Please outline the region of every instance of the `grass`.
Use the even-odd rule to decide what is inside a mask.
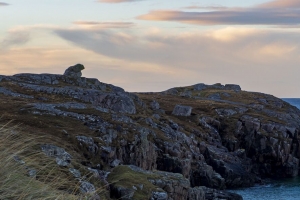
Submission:
[[[38,199],[67,199],[65,200],[85,199],[85,197],[79,194],[79,182],[75,180],[69,172],[67,168],[62,168],[57,165],[56,164],[53,158],[49,158],[42,153],[40,149],[36,148],[40,145],[36,142],[41,138],[37,138],[36,136],[20,131],[19,127],[7,125],[0,125],[0,184],[0,199],[3,200],[10,199],[15,200]],[[30,169],[36,169],[36,176],[31,177],[27,174]],[[18,156],[24,162],[23,164],[15,160],[15,156]]]
[[[153,179],[158,178],[158,175],[157,175],[150,173],[148,174],[134,171],[127,166],[118,166],[109,174],[108,179],[109,182],[116,186],[120,186],[120,187],[132,189],[134,185],[137,189],[134,194],[133,199],[143,200],[144,199],[149,199],[151,195],[152,191],[156,191],[157,187],[151,183],[148,179]],[[142,184],[143,185],[142,189],[138,186]]]

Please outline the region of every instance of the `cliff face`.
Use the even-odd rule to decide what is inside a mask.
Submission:
[[[93,198],[110,199],[216,199],[242,199],[239,195],[225,192],[220,189],[252,186],[256,183],[262,183],[264,178],[298,176],[300,151],[299,144],[300,110],[271,95],[242,91],[240,87],[232,84],[224,85],[218,84],[212,85],[198,84],[191,86],[172,89],[157,93],[129,93],[118,87],[100,82],[96,79],[81,77],[82,64],[67,69],[64,75],[44,74],[19,74],[12,76],[0,76],[1,119],[3,122],[12,120],[16,123],[22,123],[27,131],[37,133],[47,138],[40,145],[40,150],[45,156],[52,157],[62,169],[68,168],[75,181],[80,182],[81,193],[95,193]],[[90,171],[94,179],[88,179],[80,174]],[[102,187],[101,193],[96,188]]]

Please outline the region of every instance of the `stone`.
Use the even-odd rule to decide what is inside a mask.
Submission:
[[[208,86],[203,83],[198,83],[200,84],[193,85],[193,89],[197,91],[200,91],[206,89]]]
[[[80,187],[80,191],[83,193],[92,193],[96,191],[95,186],[89,182],[85,181],[81,181]]]
[[[233,84],[225,84],[225,85],[224,89],[228,90],[241,91],[241,87],[239,85]]]
[[[228,109],[218,108],[220,109],[215,109],[215,111],[216,111],[218,115],[227,116],[229,116],[237,114],[237,111],[236,111],[232,109]]]
[[[222,191],[205,187],[202,187],[205,192],[205,200],[236,200],[243,200],[242,196],[238,194],[232,193],[233,192]]]
[[[24,162],[19,156],[15,155],[16,156],[13,156],[14,161],[15,161],[22,165],[25,164],[25,160]]]
[[[211,166],[207,164],[202,162],[199,162],[196,164],[197,168],[192,170],[192,174],[190,178],[192,187],[199,186],[206,186],[212,188],[220,189],[224,189],[225,187],[225,179],[220,176],[221,175],[216,172],[215,172]]]
[[[209,99],[216,100],[220,100],[221,98],[220,93],[212,93],[214,94],[210,94],[208,97]]]
[[[81,174],[79,170],[73,168],[69,168],[69,171],[73,174],[75,178],[80,178],[81,176]]]
[[[192,111],[192,107],[188,106],[180,105],[176,105],[172,113],[173,115],[180,116],[190,116]]]
[[[37,170],[32,168],[29,168],[28,170],[27,168],[27,172],[29,177],[36,177],[37,173]]]
[[[34,97],[30,95],[21,94],[21,93],[14,92],[6,88],[2,87],[0,87],[0,93],[1,93],[7,96],[18,97],[20,98],[33,99]]]
[[[96,154],[98,151],[98,147],[94,142],[93,138],[84,136],[76,136],[76,137],[78,141],[83,143],[87,145],[87,147],[88,151],[92,153],[93,155],[97,155]]]
[[[111,162],[110,166],[113,168],[118,166],[121,162],[120,160],[116,159],[115,160]]]
[[[129,123],[133,123],[133,120],[129,117],[125,115],[122,115],[114,114],[112,115],[112,119],[113,121],[122,122],[128,124]]]
[[[69,153],[66,152],[65,149],[58,147],[54,145],[48,144],[41,145],[41,147],[42,150],[45,154],[46,155],[50,157],[55,157],[56,161],[56,163],[60,166],[68,166],[70,164],[72,157]]]
[[[187,200],[205,200],[205,191],[204,187],[192,187],[194,188],[190,188],[188,193],[188,197]]]
[[[160,106],[158,102],[154,100],[150,103],[150,105],[151,109],[154,110],[159,110],[160,108]]]
[[[151,196],[150,200],[168,200],[168,194],[165,192],[152,192],[152,196]]]
[[[85,68],[84,67],[82,64],[75,64],[77,65],[71,66],[65,70],[64,75],[65,76],[70,77],[68,78],[73,78],[77,79],[81,77],[82,75],[81,71]]]

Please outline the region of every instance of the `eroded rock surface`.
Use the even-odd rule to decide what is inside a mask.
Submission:
[[[40,133],[52,138],[51,142],[41,144],[41,150],[47,156],[54,158],[57,164],[63,169],[67,168],[66,173],[75,178],[78,183],[80,193],[92,193],[97,198],[102,195],[107,199],[149,199],[158,200],[227,199],[240,200],[241,196],[224,191],[226,189],[252,186],[256,183],[262,184],[265,178],[295,177],[299,175],[300,144],[300,110],[273,96],[260,93],[242,91],[240,86],[233,84],[220,84],[208,85],[201,83],[191,86],[174,88],[158,93],[127,93],[122,88],[101,82],[96,79],[82,77],[81,71],[85,68],[79,64],[67,69],[64,75],[48,74],[19,74],[11,76],[0,76],[0,96],[2,101],[3,119],[7,121],[13,119]],[[101,187],[106,189],[101,193],[97,193]],[[84,171],[92,177],[88,180]],[[15,157],[16,162],[22,162]]]

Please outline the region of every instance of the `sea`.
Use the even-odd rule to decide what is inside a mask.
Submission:
[[[281,180],[268,180],[266,184],[262,185],[256,185],[253,187],[234,190],[229,190],[232,192],[238,193],[238,194],[242,195],[243,199],[246,200],[300,200],[300,177],[294,177],[296,178],[292,178]],[[283,100],[300,109],[300,98],[282,98]]]

